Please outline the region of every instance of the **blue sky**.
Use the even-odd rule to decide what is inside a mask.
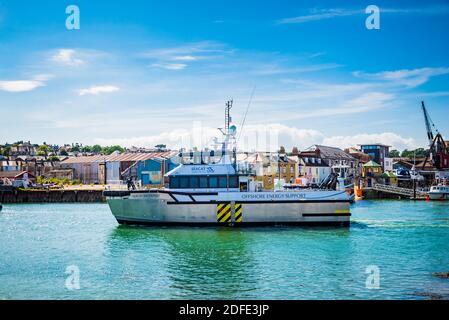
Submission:
[[[425,100],[433,120],[444,136],[449,137],[449,45],[447,39],[449,28],[449,3],[445,1],[356,1],[156,1],[0,1],[0,143],[27,140],[60,144],[72,142],[150,146],[163,142],[174,148],[191,141],[191,132],[199,129],[206,136],[214,135],[216,127],[222,126],[224,101],[234,98],[233,120],[240,125],[253,89],[254,93],[245,124],[246,147],[260,149],[251,139],[275,133],[277,140],[288,148],[294,145],[304,148],[316,143],[346,147],[360,143],[383,142],[400,149],[418,147],[427,144],[419,101]],[[365,26],[365,7],[375,3],[380,9],[380,30],[368,30]],[[67,30],[65,8],[73,3],[80,8],[81,30]]]

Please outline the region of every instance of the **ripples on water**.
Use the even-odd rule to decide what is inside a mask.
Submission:
[[[185,298],[204,299],[408,299],[449,298],[449,280],[432,276],[433,272],[449,271],[449,203],[436,202],[386,201],[360,201],[352,207],[352,223],[350,228],[288,228],[284,227],[239,229],[217,228],[150,228],[118,226],[105,204],[39,204],[5,205],[0,215],[0,298],[125,299],[180,299]],[[65,288],[65,268],[70,265],[79,266],[81,289],[70,291]],[[365,268],[370,265],[379,266],[381,279],[379,291],[365,288]]]

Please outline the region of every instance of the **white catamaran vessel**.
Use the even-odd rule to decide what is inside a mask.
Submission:
[[[219,160],[205,164],[187,164],[180,163],[177,167],[165,174],[166,187],[159,189],[129,190],[105,190],[104,194],[114,216],[120,224],[139,225],[182,225],[205,226],[217,225],[236,226],[282,225],[322,225],[349,226],[350,214],[349,206],[352,199],[344,190],[338,191],[324,188],[314,189],[263,191],[258,189],[251,173],[240,169],[236,162],[235,141],[235,126],[230,126],[229,112],[233,102],[227,102],[225,114],[225,127],[222,131],[224,138],[220,149],[213,154],[219,156]],[[328,177],[327,182],[333,180]]]

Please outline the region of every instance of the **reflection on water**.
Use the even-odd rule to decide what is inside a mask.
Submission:
[[[150,268],[145,269],[136,264],[140,257],[147,257],[144,263],[147,266],[159,261],[155,267],[158,274],[166,277],[166,286],[172,298],[202,298],[239,299],[247,297],[254,297],[251,292],[261,288],[275,269],[293,268],[299,270],[294,259],[314,259],[307,248],[301,245],[294,249],[295,237],[302,234],[308,241],[320,235],[324,237],[331,235],[337,239],[346,239],[351,232],[346,228],[300,228],[284,227],[235,229],[231,228],[155,228],[117,226],[111,233],[107,248],[111,256],[115,259],[119,258],[127,274],[144,274],[148,277],[152,277]],[[334,250],[327,250],[322,247],[318,253],[321,257],[315,261],[322,260],[335,265],[345,260],[344,256],[351,244],[347,243]],[[283,259],[286,263],[285,267],[278,264],[283,260],[272,261],[279,254],[284,255],[283,240],[292,242],[291,258]],[[312,268],[305,268],[304,275],[314,276]],[[148,256],[149,249],[153,253]],[[329,276],[333,276],[332,269]]]
[[[178,299],[186,298],[203,299],[217,298],[224,299],[418,299],[449,298],[449,280],[436,277],[432,273],[449,271],[449,203],[401,201],[361,201],[351,206],[352,220],[350,228],[307,228],[285,227],[236,229],[228,228],[151,228],[119,226],[105,204],[40,204],[5,205],[0,218],[0,299]],[[65,288],[66,268],[71,264],[80,268],[80,290],[70,291]],[[372,265],[379,267],[381,276],[379,290],[370,290],[365,287],[366,267]]]
[[[219,228],[145,228],[121,226],[115,228],[111,235],[109,250],[113,251],[112,255],[124,257],[131,254],[136,255],[136,250],[144,250],[158,246],[167,264],[159,265],[158,268],[163,268],[168,277],[170,290],[179,298],[196,296],[201,297],[213,295],[224,298],[238,298],[241,292],[255,290],[255,276],[253,253],[247,249],[251,246],[251,237],[243,231],[237,229]],[[134,247],[133,251],[129,252],[127,247]],[[116,246],[116,242],[122,242],[120,246]]]

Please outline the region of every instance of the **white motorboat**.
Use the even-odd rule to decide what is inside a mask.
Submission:
[[[428,197],[432,200],[449,200],[449,186],[447,185],[439,184],[435,186],[431,186],[430,190],[428,193]]]

